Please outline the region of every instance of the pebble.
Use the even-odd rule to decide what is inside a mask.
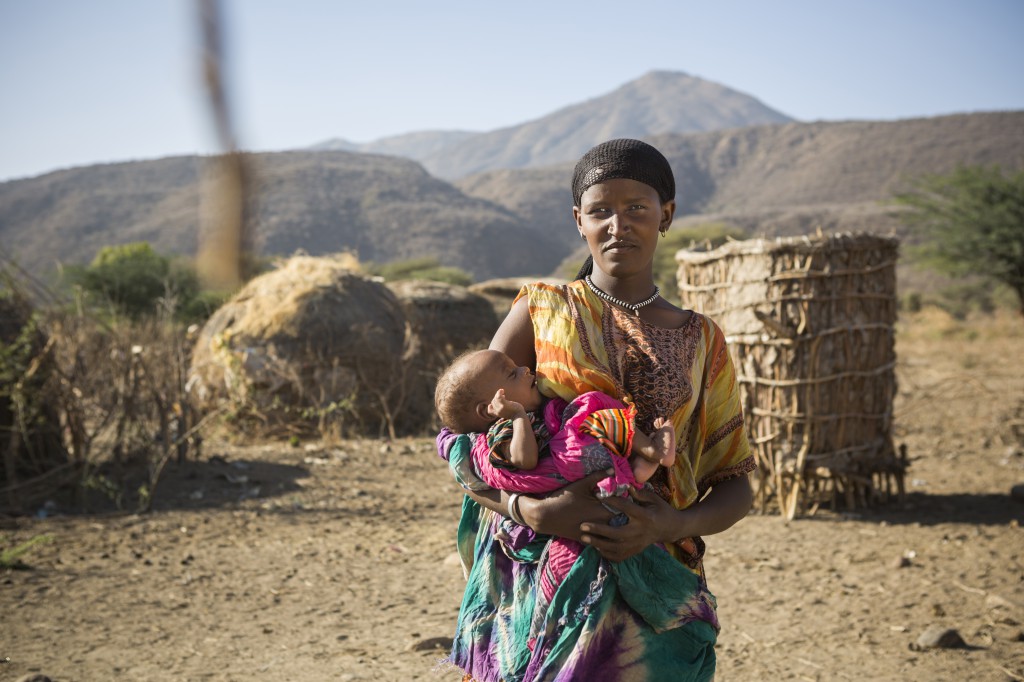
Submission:
[[[953,648],[965,648],[967,645],[958,631],[951,628],[944,628],[940,626],[930,626],[920,635],[915,643],[910,645],[911,650],[920,651],[929,649],[942,648],[946,649]]]
[[[450,637],[433,637],[414,643],[409,648],[414,651],[446,651],[450,650],[453,644],[453,639]]]
[[[910,558],[905,556],[900,556],[895,559],[892,563],[892,567],[897,569],[909,567],[913,564]]]

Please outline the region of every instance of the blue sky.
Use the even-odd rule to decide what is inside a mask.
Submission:
[[[300,148],[336,136],[360,142],[423,129],[489,130],[520,123],[602,94],[653,69],[682,71],[740,90],[799,120],[892,119],[962,112],[1024,108],[1024,0],[667,0],[425,1],[226,0],[229,87],[239,139],[247,150]],[[198,19],[195,0],[0,0],[0,180],[29,176],[69,166],[217,150],[200,79]]]

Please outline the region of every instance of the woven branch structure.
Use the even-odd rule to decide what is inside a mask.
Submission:
[[[758,460],[757,501],[763,513],[773,498],[787,520],[803,512],[813,513],[822,504],[851,509],[885,499],[895,491],[902,498],[906,455],[894,451],[892,436],[893,400],[896,392],[894,334],[898,239],[864,234],[733,241],[710,252],[683,250],[676,255],[682,304],[710,317],[724,329],[735,364],[748,431]]]

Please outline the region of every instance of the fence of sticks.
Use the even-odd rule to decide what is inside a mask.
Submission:
[[[758,462],[756,502],[764,513],[773,498],[787,520],[801,513],[812,514],[823,504],[851,509],[881,501],[896,493],[902,498],[906,456],[893,450],[892,407],[896,388],[894,336],[898,239],[864,234],[839,235],[731,242],[711,251],[682,250],[677,254],[679,287],[683,304],[714,319],[725,331],[736,368],[748,431]]]

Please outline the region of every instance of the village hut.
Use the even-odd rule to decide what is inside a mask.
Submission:
[[[387,286],[396,295],[421,342],[423,358],[429,363],[436,361],[444,365],[455,355],[466,349],[486,346],[498,326],[498,318],[487,298],[469,291],[466,287],[441,282],[415,279],[390,282]]]
[[[558,278],[518,277],[512,277],[489,280],[473,284],[469,288],[470,292],[482,296],[490,302],[499,320],[504,319],[521,289],[524,285],[540,281],[554,285],[566,284],[566,280]]]
[[[441,282],[415,279],[392,282],[386,284],[398,299],[418,341],[418,357],[414,370],[420,375],[415,383],[416,393],[409,398],[405,418],[418,423],[430,423],[435,427],[434,389],[437,378],[451,360],[465,350],[486,347],[498,325],[498,318],[491,304],[486,298],[468,291],[466,287]]]
[[[709,252],[683,250],[677,254],[679,290],[683,304],[710,317],[724,329],[736,368],[747,428],[758,460],[757,501],[763,512],[772,498],[787,519],[805,511],[812,513],[822,504],[852,508],[879,500],[894,492],[902,495],[905,458],[894,451],[892,432],[893,400],[896,392],[894,333],[898,239],[866,234],[733,241]]]
[[[201,409],[228,406],[250,433],[310,435],[327,431],[345,435],[393,435],[398,431],[413,432],[425,426],[404,418],[409,396],[423,391],[414,383],[422,379],[414,370],[419,346],[399,300],[382,282],[353,271],[350,259],[297,256],[282,263],[278,268],[251,281],[209,319],[198,336],[190,370],[188,390]]]

